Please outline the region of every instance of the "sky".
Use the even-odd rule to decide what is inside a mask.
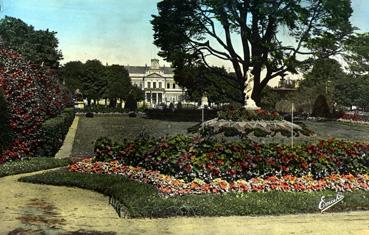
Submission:
[[[28,24],[32,25],[37,29],[47,29],[57,32],[57,37],[59,40],[59,47],[63,54],[64,58],[63,63],[70,61],[80,60],[84,62],[89,59],[98,59],[104,63],[112,64],[133,65],[142,65],[149,64],[151,58],[157,57],[158,48],[153,45],[153,32],[150,22],[152,14],[157,14],[156,5],[160,0],[0,0],[0,4],[3,4],[3,9],[0,13],[0,19],[6,15],[16,17],[21,19]],[[362,31],[369,32],[369,0],[352,0],[352,4],[354,11],[351,21],[356,26]],[[227,65],[214,61],[214,65]]]

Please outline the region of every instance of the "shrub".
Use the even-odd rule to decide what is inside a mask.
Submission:
[[[125,103],[125,105],[124,109],[128,110],[129,111],[133,111],[133,112],[137,111],[137,102],[133,95],[131,94],[129,94]]]
[[[262,120],[282,120],[282,117],[276,112],[270,112],[261,109],[253,111],[254,110],[247,110],[239,104],[229,104],[231,105],[224,106],[218,113],[218,118],[221,119],[235,121],[241,121]]]
[[[181,101],[180,103],[179,101],[177,104],[177,109],[180,110],[183,108],[182,105]]]
[[[90,112],[87,112],[85,115],[85,117],[89,118],[93,118],[94,117],[94,113]]]
[[[40,139],[40,145],[37,152],[37,155],[42,156],[50,156],[48,157],[54,156],[58,151],[62,145],[65,137],[74,118],[74,113],[73,109],[69,108],[62,113],[56,117],[46,120],[42,125],[40,129],[41,134]]]
[[[9,123],[9,120],[10,116],[7,103],[4,95],[4,91],[0,88],[0,136],[0,156],[4,149],[6,149],[11,140],[11,131]]]
[[[198,109],[191,109],[173,110],[169,109],[165,110],[150,109],[145,112],[148,118],[153,119],[165,120],[174,121],[195,122],[201,122],[202,120],[202,110]],[[205,120],[209,120],[217,117],[217,111],[215,110],[204,110],[204,118]]]
[[[171,103],[170,102],[169,109],[173,111],[175,108],[174,109],[174,105],[175,104]]]
[[[43,122],[47,119],[57,116],[65,107],[62,88],[59,86],[56,72],[47,68],[31,64],[19,54],[12,50],[0,49],[0,88],[4,89],[10,115],[10,127],[14,136],[8,147],[0,157],[0,162],[22,159],[29,156],[33,156],[38,148],[40,133],[40,128]]]
[[[137,117],[137,114],[134,112],[130,112],[129,115],[129,117]]]
[[[330,109],[325,96],[323,95],[319,95],[315,101],[313,108],[312,116],[315,117],[319,117],[328,118],[331,116]]]

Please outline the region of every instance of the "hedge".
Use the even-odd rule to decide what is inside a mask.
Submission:
[[[66,108],[61,114],[54,118],[49,119],[44,122],[41,127],[40,145],[37,152],[37,156],[54,156],[58,151],[62,145],[66,134],[67,134],[68,130],[74,119],[75,114],[73,108]]]
[[[202,120],[202,110],[200,109],[180,109],[174,110],[168,109],[166,110],[150,109],[145,111],[148,118],[153,119],[165,120],[170,121],[175,121],[194,122],[201,122]],[[204,110],[204,120],[208,120],[212,119],[217,118],[217,110]]]

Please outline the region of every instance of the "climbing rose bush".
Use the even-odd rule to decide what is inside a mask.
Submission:
[[[7,161],[15,160],[34,155],[39,143],[39,128],[46,119],[57,116],[65,108],[63,94],[61,88],[58,83],[55,71],[32,64],[26,60],[18,53],[12,50],[0,49],[0,86],[5,92],[6,99],[9,105],[10,115],[10,126],[15,135],[9,147],[0,157],[0,163]]]

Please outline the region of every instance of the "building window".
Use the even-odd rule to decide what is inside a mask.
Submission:
[[[175,84],[173,82],[173,89],[175,89]]]
[[[140,83],[139,86],[142,90],[142,83]]]
[[[151,103],[151,94],[150,93],[146,93],[146,101],[150,103]]]
[[[153,87],[155,90],[156,86],[156,82],[153,82]]]
[[[147,82],[147,88],[151,88],[151,82]]]
[[[167,83],[167,89],[170,89],[170,85],[171,84]]]
[[[159,88],[162,88],[162,82],[159,82]]]

